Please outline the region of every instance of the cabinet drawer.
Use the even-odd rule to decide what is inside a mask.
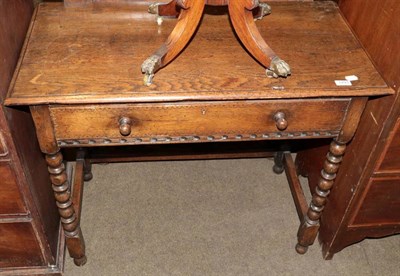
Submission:
[[[4,137],[2,132],[0,129],[0,157],[2,157],[7,156],[8,152],[8,151]]]
[[[0,160],[0,175],[1,179],[0,184],[0,215],[9,214],[18,214],[27,213],[20,191],[17,184],[17,180],[15,175],[9,162],[3,161],[2,163]]]
[[[378,170],[379,172],[383,172],[400,173],[400,119],[398,119],[394,128],[389,137],[387,144],[387,146],[381,158],[381,162],[379,163]]]
[[[95,143],[99,139],[135,139],[155,141],[179,141],[185,138],[191,138],[196,141],[273,138],[318,135],[332,136],[340,130],[350,101],[348,98],[342,100],[294,100],[290,101],[278,100],[273,101],[211,102],[144,104],[123,104],[72,106],[51,106],[50,110],[57,139],[63,141],[85,139],[95,139],[89,142]],[[282,114],[287,124],[279,125],[281,129],[278,129],[277,122],[283,122],[280,118],[276,118],[277,113]],[[127,126],[120,122],[124,117],[132,127],[121,130],[121,126]]]
[[[366,189],[357,211],[352,221],[351,225],[352,227],[365,225],[372,226],[376,225],[378,226],[388,224],[400,224],[400,176],[395,177],[371,178]]]
[[[39,244],[36,238],[32,225],[28,222],[20,223],[0,223],[0,268],[15,267],[40,266],[45,265],[40,248]]]

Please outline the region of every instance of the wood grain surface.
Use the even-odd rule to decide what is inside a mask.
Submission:
[[[385,149],[383,152],[380,162],[378,163],[377,170],[380,173],[387,173],[387,172],[400,174],[400,118],[397,118],[395,126],[391,132],[387,140],[387,144]]]
[[[0,239],[0,266],[5,273],[7,273],[6,268],[15,267],[13,268],[24,267],[38,267],[47,265],[42,255],[37,253],[40,252],[40,244],[35,238],[34,230],[31,223],[21,222],[19,223],[2,223],[0,228],[1,232]],[[7,275],[12,275],[12,272]]]
[[[0,174],[2,179],[0,187],[0,215],[15,214],[21,215],[25,215],[28,213],[22,197],[18,188],[16,175],[13,171],[11,166],[8,161],[0,161]]]
[[[362,48],[340,15],[337,5],[332,2],[272,2],[273,13],[256,24],[271,47],[291,65],[293,75],[286,79],[268,79],[262,67],[245,51],[234,34],[227,17],[227,10],[218,8],[204,17],[196,35],[184,52],[171,64],[157,74],[154,85],[146,88],[143,84],[140,65],[168,36],[177,20],[165,20],[161,27],[157,26],[154,15],[147,14],[147,2],[137,2],[137,4],[112,6],[108,5],[94,4],[84,8],[65,8],[62,3],[45,3],[39,6],[28,46],[24,56],[23,64],[15,78],[15,84],[6,102],[10,105],[53,103],[94,103],[162,101],[290,98],[309,97],[362,96],[392,93],[375,69]],[[360,78],[350,87],[337,87],[334,81],[343,79],[348,75],[356,75]]]

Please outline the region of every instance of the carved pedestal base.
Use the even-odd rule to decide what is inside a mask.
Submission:
[[[148,11],[157,15],[159,19],[164,16],[171,17],[178,17],[178,21],[174,29],[164,44],[151,56],[142,64],[142,71],[145,75],[144,80],[145,85],[151,85],[156,72],[172,61],[184,48],[188,43],[200,23],[205,5],[223,6],[228,5],[231,22],[238,36],[248,51],[252,54],[254,58],[266,68],[267,76],[276,78],[279,77],[286,77],[292,73],[290,67],[286,62],[279,58],[263,39],[254,22],[255,19],[260,19],[272,12],[269,6],[265,3],[261,3],[257,0],[236,0],[232,1],[224,0],[174,0],[166,4],[158,3],[151,4]],[[157,20],[161,24],[162,20]]]

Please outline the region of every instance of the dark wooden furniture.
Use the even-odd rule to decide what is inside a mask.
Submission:
[[[33,9],[32,0],[0,0],[0,140],[0,275],[43,275],[58,274],[62,271],[64,250],[64,242],[60,233],[59,217],[54,202],[51,188],[46,171],[46,163],[40,151],[31,117],[28,110],[7,108],[3,104],[29,25]]]
[[[150,87],[143,86],[139,71],[143,60],[165,39],[175,25],[173,21],[165,21],[161,32],[143,5],[103,5],[95,3],[84,8],[66,8],[61,4],[43,4],[37,11],[23,56],[7,100],[8,106],[30,106],[41,149],[45,156],[70,255],[79,266],[86,262],[84,243],[79,224],[81,202],[82,180],[77,173],[72,196],[63,163],[62,148],[82,148],[151,145],[249,141],[285,141],[299,139],[333,138],[317,191],[309,208],[301,194],[293,163],[288,154],[276,154],[276,171],[280,171],[285,163],[301,221],[297,249],[301,254],[314,242],[319,226],[319,219],[346,147],[346,143],[352,138],[368,97],[393,93],[375,69],[364,51],[343,20],[335,2],[274,2],[274,14],[257,24],[261,34],[268,33],[270,45],[283,53],[292,67],[295,77],[284,79],[266,79],[258,69],[258,64],[245,52],[232,32],[227,32],[229,22],[225,16],[206,16],[193,41],[176,61],[158,73],[157,83]],[[78,171],[90,177],[90,167],[84,160],[84,150],[78,150]],[[359,76],[359,80],[350,87],[337,86],[336,81],[350,74]],[[51,47],[51,52],[40,51]],[[222,48],[219,39],[224,41]]]
[[[362,117],[359,128],[356,133],[354,139],[350,144],[337,177],[336,185],[331,194],[322,221],[319,238],[322,244],[324,257],[328,259],[345,247],[369,237],[382,237],[400,232],[400,95],[399,91],[400,83],[400,55],[398,50],[400,43],[399,29],[400,21],[398,15],[400,11],[400,2],[393,0],[374,1],[370,0],[341,0],[340,5],[341,11],[369,54],[387,83],[398,92],[390,97],[378,97],[370,100]],[[317,168],[324,160],[320,158],[315,158],[319,152],[325,151],[327,147],[321,146],[320,148],[299,153],[297,162],[302,171],[307,171],[310,181],[315,183],[318,172]]]

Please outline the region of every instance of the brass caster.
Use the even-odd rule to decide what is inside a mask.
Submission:
[[[285,77],[285,78],[289,76],[291,73],[291,69],[289,65],[283,60],[278,57],[275,57],[271,62],[270,67],[266,69],[266,73],[268,77],[272,78]]]
[[[163,17],[159,15],[159,7],[160,3],[151,3],[148,8],[148,13],[157,15],[156,17],[156,21],[159,26],[161,26],[163,22]]]
[[[142,72],[142,73],[146,74],[144,76],[144,85],[149,86],[153,83],[153,80],[155,72],[161,67],[161,58],[155,54],[144,61],[141,68]]]
[[[145,86],[151,86],[153,83],[154,74],[145,74],[143,80]]]
[[[148,13],[153,14],[154,14],[158,15],[159,13],[158,6],[159,8],[160,3],[151,3],[148,8]]]
[[[259,16],[255,17],[254,19],[255,21],[260,20],[264,17],[272,13],[272,11],[271,6],[266,3],[259,3],[259,6],[260,12]]]

